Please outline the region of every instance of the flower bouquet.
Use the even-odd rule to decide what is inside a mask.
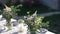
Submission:
[[[3,9],[3,14],[2,12],[3,18],[5,18],[7,22],[6,27],[7,25],[8,29],[9,31],[13,25],[11,21],[11,18],[14,18],[16,15],[17,14],[13,11],[12,10],[9,6],[8,8],[6,4],[5,7],[5,9]]]
[[[28,16],[24,16],[24,21],[25,19],[26,24],[28,24],[28,27],[30,31],[30,34],[38,34],[35,32],[40,31],[40,28],[44,27],[42,26],[47,27],[49,23],[47,22],[48,23],[43,23],[42,21],[44,18],[44,16],[37,16],[36,12],[37,14],[37,10],[33,15],[29,15],[29,11],[28,14]]]

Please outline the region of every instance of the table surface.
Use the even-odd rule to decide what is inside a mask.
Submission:
[[[17,23],[19,24],[15,23],[15,25],[17,26],[13,26],[11,30],[7,31],[4,31],[0,32],[0,34],[27,34],[28,31],[26,30],[29,29],[25,27],[29,27],[27,25],[23,27],[24,31],[23,32],[19,32],[20,28],[19,28],[21,24]],[[41,30],[43,31],[46,30],[46,32],[45,33],[41,32],[37,34],[56,34],[49,31],[46,29],[42,28]],[[0,20],[0,26],[3,26],[5,23],[6,25],[6,20],[2,20],[1,22]],[[16,20],[15,19],[11,19],[11,20],[16,22]],[[1,27],[0,28],[1,31]],[[16,24],[17,24],[18,25],[16,25]]]

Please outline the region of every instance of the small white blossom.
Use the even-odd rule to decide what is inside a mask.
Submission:
[[[8,12],[12,11],[10,7],[7,7],[5,4],[5,8],[4,11]]]

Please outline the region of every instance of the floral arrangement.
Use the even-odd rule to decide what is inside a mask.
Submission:
[[[25,19],[26,24],[28,24],[28,26],[30,31],[33,31],[33,32],[31,32],[31,34],[36,34],[36,31],[41,29],[40,28],[42,28],[44,26],[44,27],[48,27],[49,22],[43,23],[42,20],[44,19],[44,16],[37,16],[36,12],[37,13],[37,11],[33,14],[33,15],[29,15],[29,12],[27,12],[28,13],[28,16],[24,16],[24,19]],[[33,32],[35,32],[33,33]]]
[[[23,23],[26,23],[28,25],[28,28],[30,30],[31,34],[36,34],[36,31],[41,29],[40,28],[42,28],[44,26],[44,27],[48,27],[49,22],[44,23],[42,21],[44,19],[44,16],[37,16],[37,11],[36,10],[34,14],[30,15],[30,12],[27,12],[28,16],[24,16],[23,20],[21,21],[21,20],[18,20],[19,23],[23,22]],[[20,11],[20,9],[17,9],[19,6],[22,6],[22,5],[19,5],[15,7],[14,6],[9,7],[5,5],[5,9],[3,9],[4,12],[2,14],[4,18],[7,20],[7,26],[9,31],[10,30],[12,26],[11,18],[15,18],[17,15],[16,11]],[[32,32],[32,31],[34,31]],[[21,30],[21,29],[20,29]],[[34,32],[34,33],[33,32]]]
[[[6,7],[2,10],[0,10],[1,15],[2,13],[3,18],[5,18],[7,22],[7,25],[6,25],[8,28],[9,31],[13,25],[11,22],[11,18],[16,18],[17,16],[17,11],[20,11],[19,7],[22,7],[22,4],[20,4],[16,6],[12,5],[8,7],[5,3],[4,6]]]
[[[17,13],[15,11],[14,12],[12,8],[7,6],[6,4],[4,9],[3,10],[3,14],[2,12],[3,18],[5,18],[7,21],[7,25],[5,25],[9,28],[7,29],[10,30],[12,26],[11,19],[11,18],[15,18],[17,15]]]

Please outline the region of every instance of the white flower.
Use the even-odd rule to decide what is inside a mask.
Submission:
[[[12,11],[10,7],[7,7],[5,4],[5,8],[4,11],[8,12]]]

